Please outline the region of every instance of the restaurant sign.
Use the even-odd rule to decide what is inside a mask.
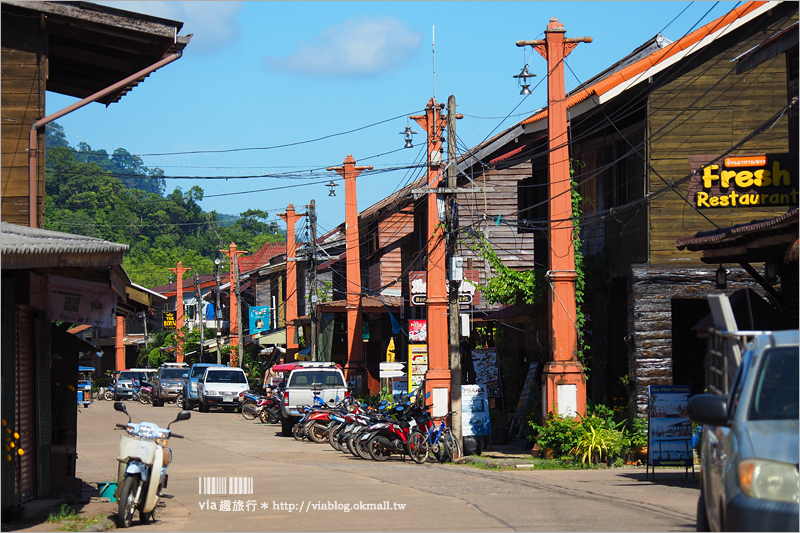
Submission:
[[[414,271],[409,274],[410,281],[411,303],[417,306],[424,306],[427,302],[427,271]],[[465,305],[470,304],[479,305],[479,299],[478,288],[476,282],[465,279],[459,284],[459,293],[458,298],[459,304]],[[477,271],[471,271],[466,274],[476,280],[478,276]]]
[[[798,202],[797,180],[798,176],[798,161],[797,154],[780,153],[782,154],[762,154],[739,156],[688,156],[693,175],[689,187],[689,196],[695,208],[738,208],[786,206],[796,206]]]

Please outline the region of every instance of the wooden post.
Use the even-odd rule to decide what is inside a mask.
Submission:
[[[176,268],[167,269],[176,274],[177,283],[176,308],[176,347],[175,351],[176,355],[176,362],[180,363],[184,362],[183,345],[183,335],[182,328],[184,324],[183,293],[183,288],[182,275],[192,269],[188,267],[183,268],[182,261],[178,261]]]
[[[361,279],[358,216],[356,189],[356,178],[365,170],[372,170],[371,166],[356,167],[354,158],[349,154],[345,159],[342,167],[328,167],[328,171],[335,171],[345,180],[346,228],[346,273],[347,279],[346,294],[348,358],[345,367],[345,374],[347,381],[356,383],[356,392],[360,393],[362,388],[366,382],[366,368],[363,351],[361,304],[361,294],[362,290]]]
[[[121,316],[117,316],[116,319],[115,342],[115,370],[124,370],[126,367],[126,363],[124,342],[125,330],[125,318]]]
[[[551,18],[545,33],[545,40],[517,41],[517,46],[530,45],[547,60],[548,82],[549,197],[550,205],[550,268],[546,276],[551,288],[549,303],[549,312],[551,320],[551,360],[543,368],[544,401],[543,410],[544,416],[554,409],[562,414],[583,415],[586,409],[586,381],[582,364],[577,358],[578,336],[576,320],[575,282],[577,278],[574,260],[571,185],[567,128],[567,109],[564,76],[564,60],[579,42],[592,42],[591,37],[565,38],[565,27],[555,18]]]

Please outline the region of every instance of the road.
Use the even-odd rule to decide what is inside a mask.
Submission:
[[[210,414],[194,411],[190,420],[177,423],[171,428],[187,438],[170,440],[175,460],[169,467],[168,492],[174,495],[154,524],[142,525],[134,521],[134,530],[149,531],[674,531],[694,530],[698,483],[684,477],[683,471],[658,470],[655,481],[646,479],[643,468],[562,471],[556,470],[486,470],[463,465],[418,464],[393,458],[384,463],[363,460],[334,451],[331,447],[279,436],[279,427],[244,420],[239,414],[211,410]],[[110,481],[115,475],[119,434],[113,424],[126,421],[124,415],[113,410],[112,402],[96,402],[79,413],[77,475],[86,482]],[[201,494],[204,477],[252,478],[252,494]],[[179,412],[173,403],[161,408],[127,402],[127,407],[135,422],[147,420],[165,427]],[[231,510],[222,510],[227,500]]]

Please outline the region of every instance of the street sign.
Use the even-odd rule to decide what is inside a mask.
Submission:
[[[380,378],[384,378],[405,377],[407,374],[402,370],[380,370],[379,375]]]
[[[380,370],[383,371],[399,370],[403,370],[405,366],[405,363],[399,362],[381,362],[379,365]]]

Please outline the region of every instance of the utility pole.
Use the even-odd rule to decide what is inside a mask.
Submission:
[[[296,213],[294,206],[290,202],[285,213],[279,215],[287,224],[286,274],[285,318],[286,328],[286,361],[293,360],[299,350],[299,346],[295,338],[296,333],[297,305],[298,292],[297,287],[295,224],[299,218],[306,215]]]
[[[216,335],[217,355],[217,364],[222,364],[221,345],[221,316],[220,289],[219,266],[221,262],[219,258],[216,258],[214,262],[215,264],[215,282],[216,288],[215,295],[216,299],[215,314]]]
[[[347,335],[348,357],[345,366],[345,375],[348,382],[352,381],[356,382],[355,393],[360,394],[367,377],[363,349],[361,295],[362,288],[361,281],[358,215],[356,189],[356,178],[365,170],[372,170],[372,166],[355,167],[355,160],[352,155],[347,155],[342,167],[327,167],[328,171],[335,171],[344,179],[345,185],[346,223],[346,293]]]
[[[204,322],[202,299],[202,295],[199,283],[199,275],[196,271],[195,275],[196,295],[196,313],[198,317],[200,338],[199,358],[199,362],[203,362]]]
[[[450,389],[451,423],[452,431],[458,442],[462,443],[462,424],[461,383],[462,379],[459,320],[460,316],[459,293],[460,280],[455,274],[455,266],[451,262],[448,301],[449,353],[451,380]],[[447,187],[451,189],[457,189],[457,179],[456,124],[456,103],[454,94],[448,97],[447,112],[447,142],[448,146]],[[452,193],[447,195],[447,256],[451,261],[456,257],[458,232],[455,208],[456,195]]]
[[[243,360],[242,319],[242,301],[240,289],[238,260],[234,257],[234,272],[236,297],[237,331],[238,359],[234,362],[232,357],[231,366],[237,366],[241,365]]]
[[[237,250],[235,243],[231,243],[229,249],[225,249],[219,250],[229,256],[230,262],[229,270],[230,274],[229,293],[230,304],[229,311],[230,335],[229,347],[239,346],[241,337],[239,324],[240,310],[238,306],[239,293],[238,286],[238,255],[247,253],[247,251]],[[230,366],[237,366],[237,355],[231,352],[230,357]]]
[[[317,292],[316,288],[317,282],[316,240],[316,223],[315,200],[311,199],[309,207],[310,245],[311,257],[311,280],[310,301],[311,329],[311,357],[312,361],[318,361],[317,315],[316,317]]]
[[[191,269],[191,267],[184,268],[180,260],[174,269],[170,268],[168,269],[176,274],[177,283],[176,284],[177,289],[176,302],[176,362],[180,363],[184,362],[183,345],[184,341],[182,328],[184,324],[183,293],[183,274]]]
[[[516,41],[518,47],[529,45],[547,60],[548,76],[548,107],[550,247],[549,269],[546,276],[552,291],[549,301],[549,311],[551,322],[551,361],[544,366],[542,379],[544,387],[543,418],[556,405],[556,412],[568,416],[584,415],[586,410],[586,381],[582,363],[577,359],[578,337],[576,314],[575,283],[577,279],[574,260],[572,210],[564,71],[564,60],[578,44],[592,42],[592,37],[565,38],[566,28],[555,18],[551,18],[546,30],[544,40]]]

